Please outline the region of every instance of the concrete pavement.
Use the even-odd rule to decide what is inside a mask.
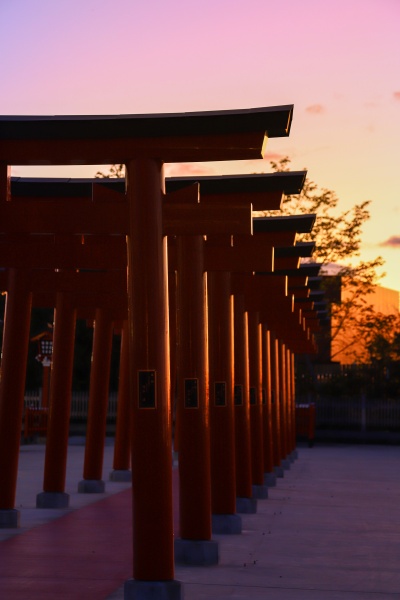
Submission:
[[[259,500],[257,514],[242,515],[243,531],[240,535],[213,535],[219,541],[220,561],[216,567],[176,567],[175,578],[182,582],[185,600],[221,599],[322,600],[379,600],[400,598],[400,485],[399,474],[400,446],[318,445],[313,448],[299,447],[299,457],[274,488],[269,488],[269,499]],[[128,489],[130,484],[107,481],[112,462],[112,445],[106,445],[103,477],[107,482],[105,494],[77,494],[77,482],[81,479],[84,447],[71,442],[68,461],[67,490],[71,495],[70,508],[65,510],[35,509],[36,493],[41,492],[44,452],[44,446],[22,446],[16,506],[21,512],[21,530],[0,530],[0,541],[16,535],[23,535],[33,528],[68,513]],[[122,580],[121,585],[111,594],[95,597],[123,600]],[[0,577],[0,598],[10,600],[1,594],[2,582]],[[36,598],[31,589],[26,598]],[[130,563],[125,567],[130,573]]]

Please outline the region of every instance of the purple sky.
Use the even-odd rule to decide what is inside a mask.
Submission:
[[[371,219],[365,228],[363,257],[367,259],[380,255],[385,257],[387,277],[381,283],[393,289],[400,289],[400,193],[398,187],[400,123],[400,0],[287,0],[283,2],[264,0],[185,0],[121,0],[117,3],[96,0],[0,0],[0,52],[2,67],[0,114],[112,114],[193,111],[294,104],[294,119],[290,138],[269,140],[266,160],[255,163],[199,165],[187,169],[211,172],[270,171],[269,159],[289,155],[294,169],[308,168],[310,178],[321,186],[337,191],[342,211],[363,200],[371,200]],[[50,173],[75,176],[92,175],[86,171],[59,169]],[[13,174],[31,174],[32,170],[19,168]],[[174,173],[185,170],[176,166],[168,169]]]

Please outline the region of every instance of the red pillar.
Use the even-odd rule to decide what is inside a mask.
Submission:
[[[133,576],[136,580],[151,581],[172,581],[174,574],[173,537],[171,420],[169,391],[168,302],[167,248],[162,226],[162,195],[164,187],[163,167],[161,161],[149,159],[136,159],[127,164],[127,191],[130,215],[130,233],[128,237],[128,298],[131,408],[133,412],[132,441],[133,521],[133,543],[134,547]]]
[[[178,311],[178,351],[177,355],[178,375],[178,419],[180,426],[179,449],[180,498],[180,536],[185,539],[209,540],[211,536],[211,493],[210,456],[208,379],[206,299],[206,275],[203,268],[203,238],[199,236],[179,236],[177,242],[178,267],[177,271],[178,281],[177,307]]]
[[[96,493],[104,491],[104,483],[102,479],[103,461],[109,393],[109,383],[113,328],[111,319],[107,311],[103,309],[96,309],[94,327],[92,362],[90,377],[90,385],[88,414],[83,479],[78,486],[78,492],[92,492]]]
[[[284,463],[285,467],[287,467],[286,458],[288,454],[288,427],[287,394],[286,362],[286,348],[284,343],[279,339],[279,377],[280,399],[280,419],[281,441],[281,459]]]
[[[20,270],[10,269],[9,276],[5,315],[3,338],[0,389],[0,510],[6,513],[0,512],[0,527],[18,527],[18,517],[14,510],[17,477],[22,418],[24,399],[31,308],[31,295],[26,285],[26,274]]]
[[[130,454],[131,414],[129,400],[130,400],[129,387],[129,356],[128,323],[124,321],[121,337],[118,392],[117,415],[113,463],[113,467],[114,471],[110,474],[110,479],[114,481],[125,481],[131,479],[130,466]]]
[[[270,333],[267,328],[263,325],[263,359],[262,363],[263,375],[263,391],[264,395],[263,400],[263,428],[264,450],[264,470],[265,474],[264,479],[269,485],[273,485],[275,481],[273,471],[274,467],[273,454],[273,435],[272,412],[272,398],[271,375],[271,338]]]
[[[53,345],[53,356],[50,395],[50,409],[47,432],[44,474],[43,493],[37,496],[37,506],[42,508],[55,507],[59,508],[68,506],[68,495],[64,493],[65,489],[70,415],[75,335],[75,311],[68,296],[62,293],[57,293],[54,320]]]
[[[264,487],[264,458],[263,435],[262,406],[262,328],[257,311],[253,310],[249,312],[249,334],[250,386],[250,406],[252,473],[253,493],[259,497],[267,497],[267,491]]]
[[[236,494],[238,498],[248,499],[252,498],[251,454],[250,435],[249,371],[248,313],[245,308],[244,293],[234,293],[234,403],[236,478]],[[243,502],[237,502],[238,507]]]
[[[271,377],[272,399],[272,415],[273,437],[273,455],[274,467],[281,468],[281,430],[280,411],[279,360],[279,341],[273,332],[271,332]]]
[[[236,508],[235,440],[234,430],[233,382],[234,372],[233,319],[233,297],[231,293],[231,276],[229,272],[209,272],[208,276],[209,296],[209,351],[210,373],[210,414],[211,436],[211,464],[213,531],[217,533],[241,533],[241,519],[235,514]]]

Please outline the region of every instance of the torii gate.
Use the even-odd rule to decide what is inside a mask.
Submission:
[[[126,163],[127,193],[129,205],[128,256],[128,298],[132,404],[135,416],[132,455],[135,498],[133,509],[135,555],[133,566],[133,579],[126,583],[125,598],[135,597],[148,589],[180,599],[180,583],[174,580],[172,515],[172,482],[169,462],[171,455],[171,428],[169,402],[167,267],[165,238],[162,225],[163,163],[257,158],[261,158],[266,136],[275,137],[289,134],[292,115],[292,106],[243,111],[231,111],[177,115],[105,117],[0,118],[0,196],[2,204],[7,201],[9,189],[8,165],[41,164],[95,164]],[[13,310],[8,312],[8,328],[25,338],[28,326],[29,302],[17,304],[21,283],[13,276],[8,302],[12,299]],[[2,378],[0,390],[3,394],[11,388],[11,375]],[[8,347],[8,357],[14,355],[13,341],[5,330],[4,342]],[[141,287],[135,285],[135,281],[142,281]],[[11,373],[10,364],[6,372]]]

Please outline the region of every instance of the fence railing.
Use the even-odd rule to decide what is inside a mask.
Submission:
[[[356,397],[352,396],[342,397],[317,396],[313,401],[315,402],[316,422],[316,430],[328,429],[362,431],[400,431],[400,399],[371,399],[363,397]]]
[[[73,392],[71,402],[71,419],[76,420],[84,420],[87,418],[89,401],[89,392]],[[25,402],[24,400],[25,407],[38,409],[42,407],[41,389],[34,391],[26,391],[25,394]],[[107,416],[107,421],[115,421],[117,413],[117,392],[110,392],[109,396]]]
[[[318,396],[311,399],[315,404],[316,419],[315,424],[317,430],[329,429],[363,431],[400,431],[400,399],[373,399],[350,396]],[[88,392],[73,392],[71,404],[71,420],[84,421],[87,417],[89,396]],[[26,391],[25,396],[25,406],[32,408],[41,408],[41,396],[40,391]],[[107,421],[111,423],[115,422],[117,411],[117,392],[110,392],[107,416]],[[297,398],[298,403],[307,403],[311,401],[309,397]]]

